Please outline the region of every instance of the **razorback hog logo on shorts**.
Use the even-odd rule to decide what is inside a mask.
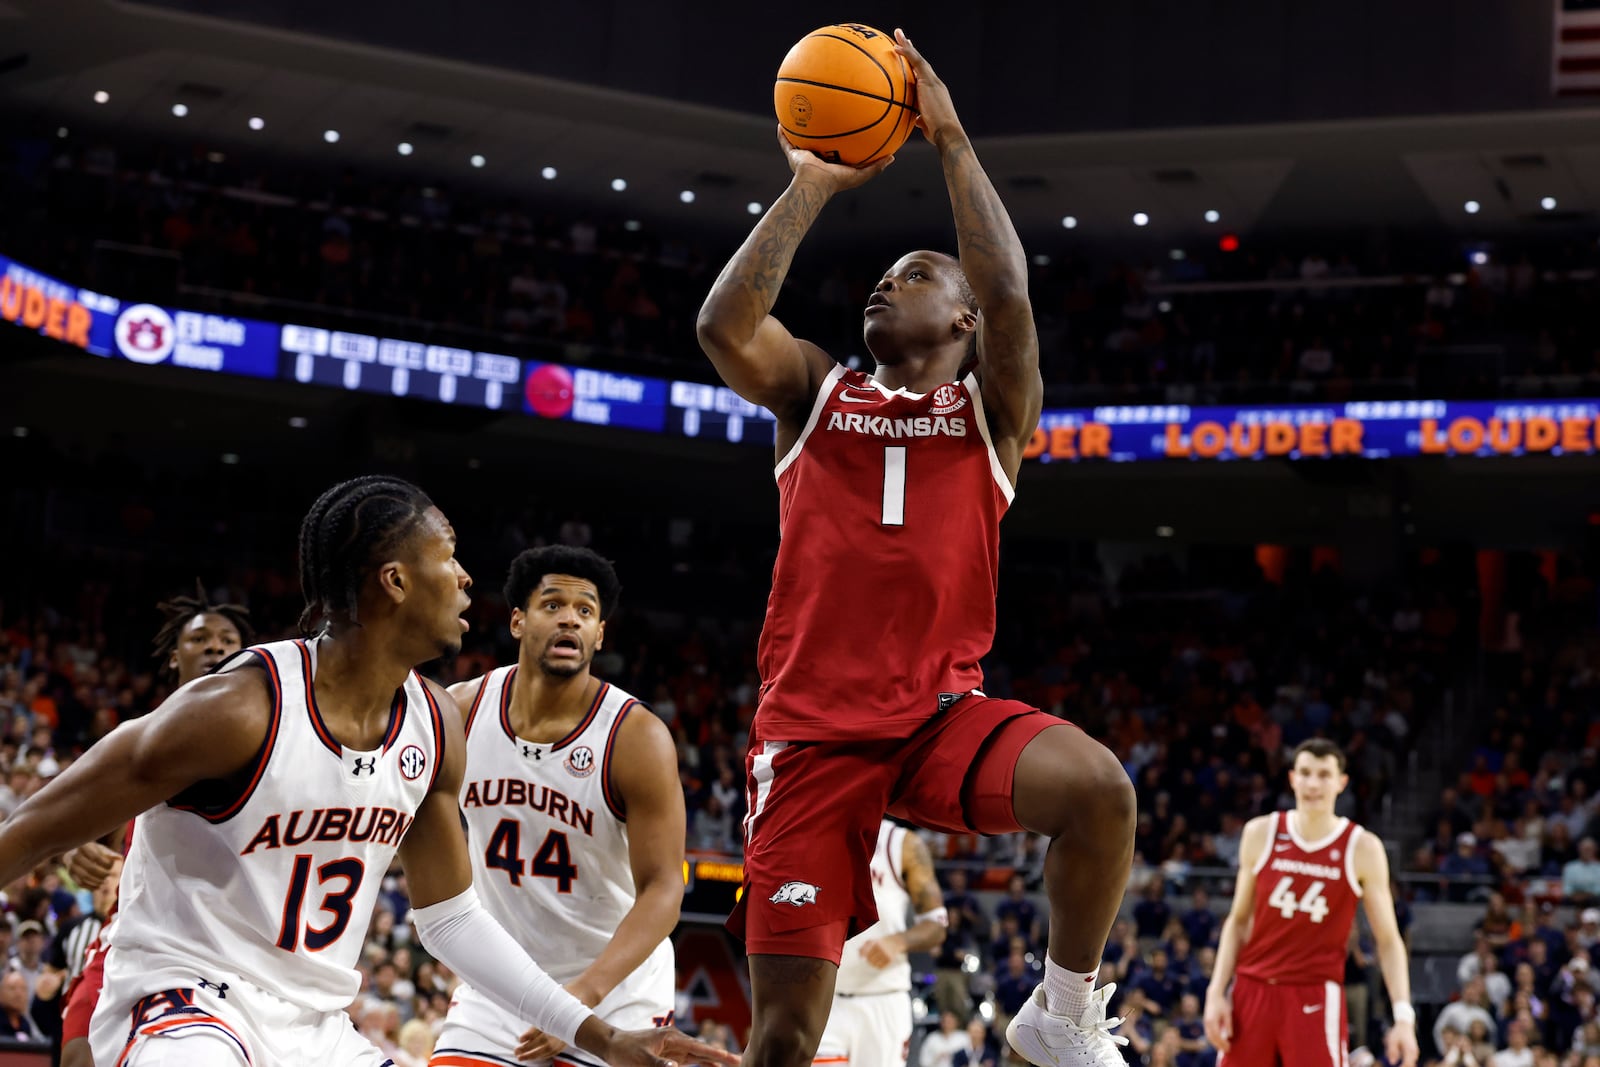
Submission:
[[[808,883],[797,881],[790,881],[781,886],[770,898],[771,902],[778,904],[787,903],[797,907],[816,903],[819,888]]]

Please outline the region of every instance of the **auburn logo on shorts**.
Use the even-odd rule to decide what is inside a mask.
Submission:
[[[797,907],[816,903],[819,887],[800,881],[790,881],[783,885],[769,898],[771,902],[779,904],[787,903]]]

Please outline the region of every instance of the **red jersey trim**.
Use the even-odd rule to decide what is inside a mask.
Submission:
[[[1276,840],[1280,813],[1275,811],[1269,814],[1269,821],[1267,825],[1267,836],[1260,855],[1253,867],[1252,873],[1258,877],[1265,868],[1270,859]]]
[[[839,381],[843,378],[846,369],[841,365],[836,363],[819,388],[807,421],[796,441],[789,451],[774,467],[774,478],[776,479],[793,464],[800,454],[806,441],[816,426]]]
[[[961,381],[973,403],[973,415],[979,433],[985,445],[990,463],[991,473],[1009,506],[1014,500],[1015,490],[995,450],[981,394],[981,389],[975,375],[970,374]]]
[[[1357,876],[1355,862],[1358,839],[1362,836],[1365,829],[1358,825],[1354,825],[1345,846],[1345,871],[1348,884],[1359,900],[1364,897],[1364,890]]]

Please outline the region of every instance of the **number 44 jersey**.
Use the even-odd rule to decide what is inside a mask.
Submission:
[[[889,389],[869,375],[835,366],[819,390],[799,438],[774,468],[780,496],[780,543],[757,657],[763,685],[758,710],[761,737],[786,741],[847,741],[909,737],[951,699],[982,687],[981,658],[990,650],[995,628],[1000,519],[1011,503],[1014,490],[993,446],[978,381],[971,375],[921,394]]]
[[[612,759],[619,730],[627,715],[650,713],[622,689],[601,683],[583,719],[567,736],[553,743],[537,743],[518,737],[508,713],[517,667],[497,668],[484,677],[466,718],[467,760],[460,802],[467,823],[475,886],[486,907],[553,979],[565,985],[580,975],[601,953],[636,900],[624,804],[612,779]],[[665,939],[623,986],[644,982],[662,1006],[654,1015],[670,1011],[673,1000],[672,944]]]
[[[1256,867],[1255,905],[1249,938],[1242,948],[1236,971],[1241,975],[1277,984],[1343,984],[1348,938],[1362,891],[1356,875],[1354,849],[1364,829],[1347,818],[1338,819],[1332,832],[1319,841],[1307,841],[1299,834],[1294,812],[1279,812],[1268,815],[1268,841]]]

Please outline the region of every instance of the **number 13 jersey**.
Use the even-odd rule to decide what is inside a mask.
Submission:
[[[981,659],[991,648],[995,627],[1000,519],[1012,500],[1014,490],[994,450],[977,379],[971,375],[923,394],[888,389],[867,374],[835,366],[820,388],[800,438],[774,468],[780,495],[780,542],[758,655],[762,684],[758,713],[761,737],[786,741],[840,741],[908,737],[940,709],[940,694],[965,694],[982,687]]]
[[[467,716],[466,770],[459,801],[467,823],[475,886],[486,907],[555,981],[565,984],[576,978],[601,954],[636,899],[624,805],[612,779],[612,758],[620,725],[630,713],[649,714],[625,691],[601,682],[586,715],[567,736],[553,743],[535,743],[516,736],[508,711],[518,668],[512,666],[495,669],[484,677]],[[665,938],[635,976],[660,973],[665,976],[659,999],[670,1008],[672,1001],[672,944]],[[665,968],[651,965],[659,957],[665,960]]]
[[[1362,893],[1356,874],[1354,851],[1363,828],[1343,817],[1327,837],[1310,843],[1297,832],[1293,811],[1269,814],[1268,839],[1261,858],[1257,860],[1253,918],[1248,940],[1241,949],[1237,974],[1279,984],[1343,984],[1348,937]]]
[[[384,875],[437,773],[443,741],[441,716],[433,695],[414,671],[395,694],[382,744],[369,752],[346,749],[331,735],[317,706],[313,685],[319,641],[286,641],[251,647],[218,669],[225,672],[252,665],[264,668],[274,701],[270,726],[242,789],[206,782],[139,816],[124,869],[117,921],[109,927],[112,960],[136,961],[149,991],[194,986],[197,980],[233,974],[313,1012],[341,1011],[359,991],[358,961]]]

